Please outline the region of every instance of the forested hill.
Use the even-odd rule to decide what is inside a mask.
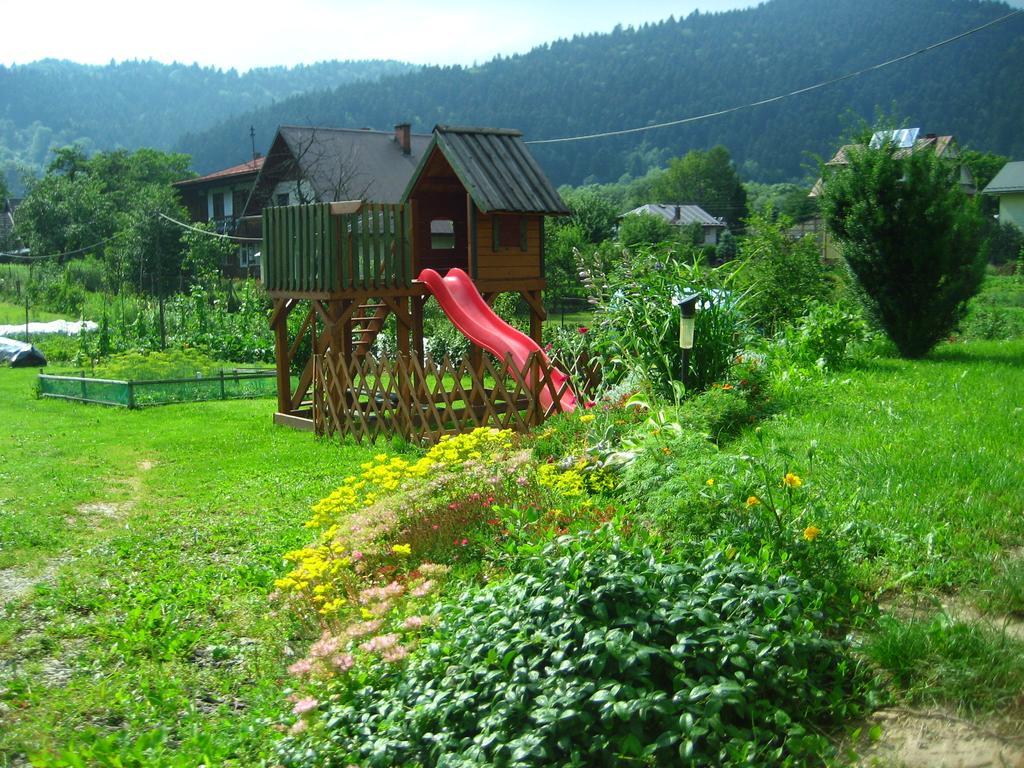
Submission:
[[[131,61],[98,67],[57,60],[45,60],[23,65],[0,66],[0,169],[12,178],[20,165],[38,169],[47,163],[50,148],[80,142],[88,149],[136,148],[144,146],[170,150],[185,132],[205,129],[239,113],[312,90],[330,88],[361,80],[371,80],[412,70],[413,66],[394,61],[329,61],[306,66],[260,68],[241,73],[196,65],[166,64],[149,61]],[[245,137],[224,153],[232,164],[248,156],[248,126]],[[268,144],[273,134],[256,137],[259,142]]]
[[[559,41],[510,58],[499,58],[477,68],[435,67],[373,83],[360,83],[296,97],[241,116],[206,132],[185,137],[178,148],[193,154],[198,170],[208,170],[233,162],[250,124],[267,137],[279,123],[301,123],[388,129],[397,121],[411,118],[417,130],[428,130],[438,122],[518,127],[533,139],[590,133],[672,120],[758,100],[869,66],[985,23],[1013,10],[1003,3],[954,0],[773,0],[751,9],[706,15]],[[963,144],[1024,159],[1024,15],[943,48],[841,84],[766,106],[685,126],[618,138],[533,147],[538,159],[557,183],[615,179],[626,172],[636,175],[672,156],[722,143],[731,151],[744,177],[768,182],[803,177],[810,153],[826,155],[849,124],[849,110],[870,121],[879,108],[929,132],[955,134]]]

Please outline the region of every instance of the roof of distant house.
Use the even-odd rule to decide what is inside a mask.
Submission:
[[[945,155],[955,144],[955,139],[952,135],[940,136],[929,134],[916,140],[912,147],[900,147],[895,150],[894,157],[901,158],[930,148],[940,157]],[[835,155],[826,165],[845,165],[849,163],[848,152],[852,149],[865,147],[861,144],[849,144],[840,148]]]
[[[725,228],[726,224],[723,220],[713,217],[698,205],[694,204],[645,204],[622,215],[646,214],[659,216],[674,225],[683,226],[694,224]]]
[[[1024,161],[1007,162],[982,192],[988,194],[995,194],[1024,191]]]
[[[347,129],[301,126],[280,126],[278,136],[286,144],[304,179],[312,186],[318,200],[326,202],[342,199],[361,199],[382,203],[398,203],[431,139],[429,134],[410,133],[410,154],[404,154],[394,132],[363,129]]]
[[[259,157],[252,160],[195,178],[174,182],[173,186],[184,187],[218,181],[226,181],[230,179],[250,175],[255,176],[262,167],[265,158]]]

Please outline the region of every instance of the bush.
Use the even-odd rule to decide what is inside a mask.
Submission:
[[[285,742],[282,758],[285,765],[447,766],[790,765],[819,760],[831,747],[818,728],[856,710],[853,667],[844,644],[827,637],[832,625],[820,613],[821,595],[789,576],[767,577],[745,564],[717,554],[696,565],[661,562],[649,551],[636,551],[614,539],[605,544],[599,537],[587,536],[553,545],[508,582],[469,591],[442,609],[439,629],[407,667],[355,685],[321,711],[304,739]]]
[[[751,291],[745,308],[767,333],[772,334],[784,325],[804,315],[812,303],[827,295],[829,289],[817,244],[809,235],[794,241],[787,232],[792,226],[792,220],[785,216],[774,218],[770,210],[765,213],[752,215],[747,223],[748,235],[740,242],[739,253],[744,265],[742,278]]]
[[[696,249],[663,245],[657,247],[624,250],[616,261],[599,252],[584,270],[585,280],[592,294],[596,309],[591,330],[596,332],[595,347],[609,363],[603,371],[609,385],[630,374],[637,376],[654,395],[672,397],[680,374],[679,311],[673,304],[673,298],[688,293],[698,293],[702,297],[695,324],[695,347],[691,355],[690,387],[697,390],[704,389],[723,378],[743,343],[746,331],[742,313],[743,295],[733,292],[734,268],[730,263],[713,269],[706,267]]]
[[[867,323],[860,311],[839,303],[832,304],[815,302],[809,306],[807,313],[785,328],[771,344],[772,353],[786,357],[792,364],[807,366],[815,365],[837,371],[849,364],[853,351],[858,343],[866,341],[871,336]]]
[[[822,198],[822,211],[831,234],[839,240],[845,258],[865,294],[870,309],[904,358],[921,357],[950,333],[964,313],[967,301],[979,290],[984,275],[986,252],[981,238],[982,220],[975,201],[969,200],[959,186],[958,166],[937,156],[931,151],[919,151],[904,157],[890,141],[877,148],[862,146],[847,149],[848,165],[828,170]]]

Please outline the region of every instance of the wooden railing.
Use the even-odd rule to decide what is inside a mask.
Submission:
[[[546,417],[561,411],[562,396],[571,389],[581,409],[600,383],[600,368],[596,361],[574,360],[575,375],[558,385],[552,373],[557,369],[538,353],[532,354],[521,368],[509,356],[503,362],[485,355],[475,362],[468,357],[454,362],[446,357],[438,363],[428,357],[422,367],[416,359],[379,360],[369,355],[347,364],[335,355],[318,355],[315,360],[313,411],[315,433],[322,435],[351,435],[358,441],[374,441],[381,436],[399,435],[414,443],[435,443],[442,435],[464,433],[482,425],[523,432],[543,422]],[[549,407],[543,406],[541,392],[550,394]]]
[[[298,295],[331,293],[407,287],[412,282],[411,225],[409,207],[398,204],[383,204],[353,201],[266,208],[263,213],[263,281],[267,290]]]

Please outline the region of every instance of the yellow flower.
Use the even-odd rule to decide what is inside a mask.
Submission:
[[[821,529],[813,525],[806,527],[803,533],[804,539],[812,543],[821,533]]]
[[[789,488],[799,488],[802,484],[802,479],[798,476],[791,472],[787,472],[783,478],[783,485]]]
[[[411,555],[411,545],[405,544],[396,544],[392,546],[392,552],[399,555],[406,556]]]
[[[760,500],[756,496],[752,495],[746,500],[746,504],[747,508],[760,504]]]
[[[597,417],[593,414],[586,414],[580,417],[580,422],[585,424],[594,421]]]
[[[715,485],[715,478],[710,478],[706,481],[706,485],[710,487]]]

